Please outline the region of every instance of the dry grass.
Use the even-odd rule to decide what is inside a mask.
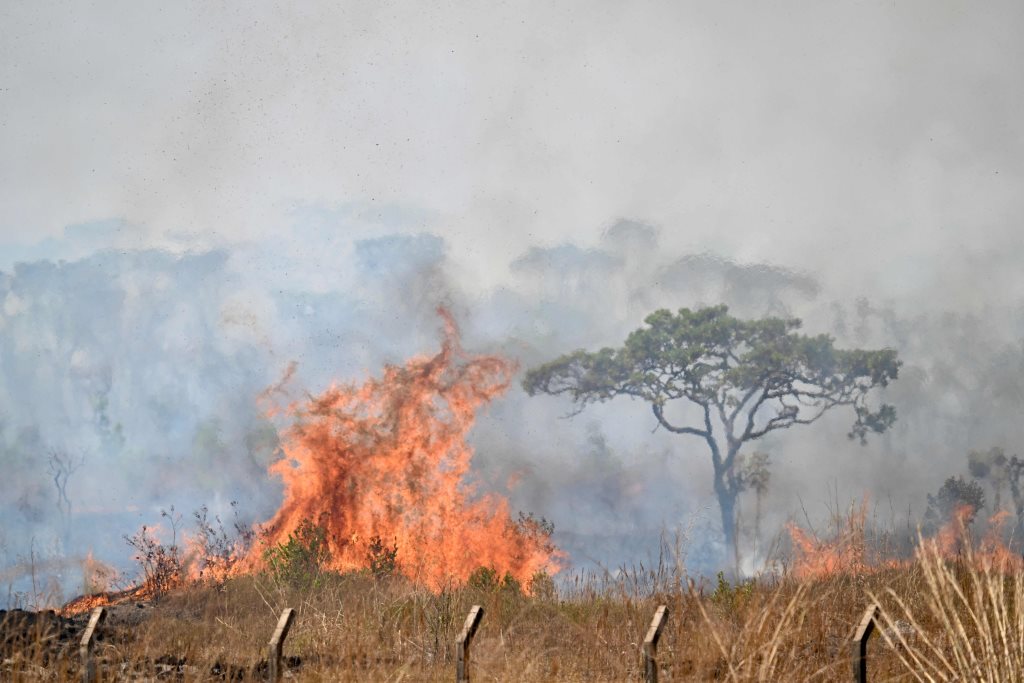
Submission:
[[[482,604],[486,614],[472,647],[473,681],[511,682],[641,680],[640,641],[658,604],[668,604],[670,614],[658,654],[662,681],[838,681],[851,679],[850,636],[864,609],[875,601],[882,607],[879,632],[870,646],[871,681],[1021,681],[1024,666],[1024,573],[1000,571],[968,553],[951,562],[926,543],[914,564],[859,575],[841,574],[815,581],[775,578],[737,587],[725,582],[694,584],[665,566],[610,575],[578,575],[557,590],[527,596],[514,589],[461,587],[435,594],[396,578],[376,580],[369,574],[321,574],[313,585],[301,588],[261,576],[240,577],[220,584],[192,585],[144,606],[124,605],[113,608],[96,651],[102,664],[100,680],[265,680],[267,642],[282,609],[295,607],[298,617],[285,645],[292,681],[451,681],[454,675],[454,641],[472,604]],[[37,634],[18,646],[5,644],[0,679],[7,681],[79,681],[76,639],[46,639]]]
[[[952,681],[988,681],[1012,683],[1024,681],[1024,577],[1018,557],[977,556],[968,545],[962,555],[952,562],[944,558],[935,542],[924,542],[918,550],[918,564],[924,579],[924,593],[913,603],[889,588],[886,593],[893,607],[882,610],[883,638],[895,651],[915,680],[923,682]]]
[[[434,595],[398,579],[375,581],[371,576],[323,574],[315,586],[301,590],[257,576],[234,579],[220,585],[192,586],[145,607],[121,606],[113,610],[97,652],[103,663],[101,680],[212,680],[211,671],[257,681],[265,675],[265,646],[282,609],[296,608],[298,617],[284,648],[294,663],[293,676],[302,681],[451,681],[454,674],[454,641],[472,604],[482,604],[486,615],[472,647],[472,668],[474,681],[638,681],[641,673],[640,642],[657,604],[668,604],[671,613],[658,650],[662,680],[788,681],[848,679],[850,670],[848,640],[855,623],[873,595],[880,595],[888,610],[900,609],[901,602],[915,613],[929,604],[931,586],[946,590],[925,567],[917,566],[860,577],[840,576],[812,583],[784,580],[764,581],[747,588],[687,584],[664,572],[639,570],[616,577],[579,576],[556,595],[529,597],[512,590],[460,588]],[[24,649],[5,665],[4,680],[78,680],[75,642],[62,652],[52,645]],[[872,648],[872,680],[914,680],[907,670],[908,652],[896,652],[877,639]],[[935,621],[915,625],[939,649],[951,647],[945,629]]]

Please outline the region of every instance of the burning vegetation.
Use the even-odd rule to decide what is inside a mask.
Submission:
[[[168,545],[159,541],[157,529],[144,526],[136,535],[125,537],[143,574],[140,583],[124,591],[100,591],[74,600],[62,607],[63,614],[76,614],[95,606],[152,599],[190,582],[205,580],[221,582],[233,576],[262,572],[295,583],[327,570],[340,573],[366,570],[375,576],[399,574],[434,591],[484,576],[528,589],[561,569],[563,554],[551,543],[552,524],[527,513],[512,518],[506,500],[497,494],[476,495],[468,477],[473,451],[466,439],[479,411],[509,386],[516,365],[499,356],[471,356],[462,351],[454,319],[443,309],[444,335],[440,352],[384,368],[383,376],[359,384],[337,385],[281,411],[292,423],[281,435],[281,457],[269,468],[284,484],[284,502],[269,521],[252,529],[239,522],[236,509],[233,531],[227,531],[219,518],[210,519],[205,506],[194,513],[196,533],[187,536],[178,531],[183,519],[173,508],[162,513],[172,539]]]
[[[417,357],[400,366],[387,366],[381,378],[372,378],[359,385],[339,385],[288,409],[295,421],[282,437],[282,457],[270,470],[284,481],[284,503],[263,528],[262,543],[253,546],[239,568],[248,572],[266,566],[268,556],[263,546],[283,547],[308,525],[322,527],[326,566],[339,572],[367,568],[370,560],[389,546],[396,551],[394,561],[397,572],[437,590],[450,582],[462,583],[482,565],[525,584],[540,572],[558,572],[560,556],[550,541],[550,529],[530,516],[511,518],[506,500],[492,493],[474,498],[468,477],[473,451],[466,439],[479,410],[509,387],[516,365],[498,356],[467,356],[460,347],[456,324],[444,310],[445,335],[440,352],[431,357]]]
[[[1021,518],[1014,519],[1010,512],[995,503],[987,516],[980,516],[985,506],[984,489],[978,481],[968,481],[959,476],[948,478],[934,495],[928,495],[928,506],[922,525],[916,528],[907,527],[901,533],[894,529],[880,529],[868,520],[869,501],[866,496],[858,506],[851,505],[845,514],[833,513],[828,536],[821,537],[791,521],[785,526],[791,551],[784,574],[802,580],[818,580],[833,576],[862,576],[910,566],[914,556],[924,546],[939,559],[961,562],[967,561],[979,567],[1007,573],[1024,572],[1024,558],[1019,551]],[[976,453],[972,452],[968,458],[969,465],[975,463]]]
[[[268,663],[246,651],[244,643],[266,637],[251,633],[260,603],[275,613],[284,605],[298,605],[303,653],[288,661],[292,670],[331,680],[361,680],[364,676],[434,679],[450,662],[453,630],[469,604],[484,604],[500,637],[481,640],[476,661],[495,681],[624,680],[639,674],[629,656],[635,623],[656,604],[670,604],[674,619],[662,647],[666,679],[831,680],[849,667],[846,632],[867,606],[878,605],[885,644],[875,670],[886,675],[904,674],[932,656],[932,680],[963,680],[962,673],[997,667],[971,649],[973,640],[1006,641],[1007,661],[1024,661],[1004,623],[1022,619],[1024,563],[1010,542],[1024,522],[1021,461],[997,449],[969,454],[969,479],[950,477],[932,497],[920,528],[881,530],[869,517],[868,499],[833,516],[830,532],[820,535],[791,521],[761,557],[762,500],[771,486],[771,457],[766,452],[740,453],[738,440],[731,460],[712,463],[721,469],[737,567],[745,520],[757,559],[767,570],[755,579],[719,573],[716,583],[688,574],[680,548],[664,548],[659,564],[552,580],[566,560],[552,542],[553,525],[530,514],[512,515],[506,498],[474,490],[468,436],[480,411],[509,388],[517,367],[504,357],[465,353],[452,317],[441,310],[445,331],[437,354],[412,358],[360,383],[341,384],[270,411],[281,423],[279,457],[268,470],[284,484],[281,507],[261,525],[243,523],[236,507],[230,525],[202,506],[187,531],[173,506],[159,522],[125,538],[141,571],[138,581],[126,588],[116,571],[89,556],[83,562],[86,593],[43,619],[19,613],[0,626],[0,641],[10,644],[4,671],[20,676],[55,659],[75,676],[69,648],[89,609],[112,605],[111,644],[100,658],[107,673],[138,679],[166,674],[186,679],[261,679]],[[697,399],[715,397],[729,407],[729,387],[773,397],[779,382],[801,395],[808,387],[743,370],[716,379]],[[864,435],[892,421],[872,422],[858,396],[821,406],[854,405]],[[861,391],[883,381],[857,378],[873,370],[855,353],[849,373]],[[746,419],[748,441],[767,432],[753,407]],[[183,613],[197,616],[202,626],[186,635],[177,625]],[[753,519],[741,519],[740,496],[754,496]],[[585,389],[615,393],[558,366]],[[880,378],[895,377],[894,359],[884,355]],[[1000,506],[1006,491],[1017,512],[1016,520]],[[697,433],[717,452],[712,428]],[[804,425],[798,413],[783,407],[785,418]],[[44,626],[62,636],[32,638]],[[799,355],[790,370],[803,372],[806,359]],[[655,402],[654,417],[665,427],[661,404]],[[965,613],[971,616],[950,632],[948,625]],[[234,643],[228,648],[210,645],[218,638]],[[831,358],[829,372],[847,372]],[[580,650],[583,635],[596,652]],[[281,384],[266,393],[288,396]],[[351,631],[355,622],[374,628]],[[742,339],[735,349],[751,352]],[[989,489],[996,504],[984,504]],[[989,630],[988,615],[1000,621]]]

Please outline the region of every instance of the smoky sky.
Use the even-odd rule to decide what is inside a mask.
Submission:
[[[885,1],[852,3],[779,2],[337,3],[250,3],[244,10],[227,3],[8,3],[0,23],[0,203],[4,216],[0,233],[17,245],[60,235],[67,225],[115,217],[137,226],[123,239],[185,247],[253,236],[274,238],[290,213],[308,206],[399,206],[452,244],[473,276],[493,281],[510,259],[533,243],[594,242],[596,228],[633,215],[666,227],[665,243],[687,252],[713,250],[734,258],[820,268],[844,288],[866,282],[883,291],[928,288],[949,282],[947,270],[963,257],[1017,247],[1024,110],[1021,34],[1024,9],[1012,2]]]
[[[0,275],[0,450],[8,483],[0,494],[5,560],[14,566],[37,543],[53,556],[71,558],[63,573],[64,589],[74,592],[77,558],[90,551],[124,567],[129,555],[121,537],[142,525],[162,522],[160,512],[172,505],[186,514],[204,504],[225,517],[233,500],[246,521],[266,520],[281,501],[280,483],[265,471],[277,455],[278,433],[288,422],[267,418],[266,390],[295,368],[285,400],[298,400],[335,382],[356,382],[414,354],[431,353],[440,343],[439,305],[450,309],[460,323],[467,352],[501,353],[526,369],[570,350],[617,344],[655,308],[727,303],[738,317],[800,316],[809,332],[829,331],[841,346],[895,347],[905,362],[900,379],[880,397],[895,404],[900,419],[889,433],[861,446],[845,438],[853,416],[838,413],[810,427],[776,434],[753,445],[773,458],[772,482],[764,504],[767,535],[798,515],[821,522],[835,505],[867,497],[886,524],[913,524],[944,477],[965,472],[967,451],[999,445],[1012,451],[1023,437],[1019,415],[1024,399],[1024,305],[984,304],[936,311],[903,307],[864,297],[829,297],[812,273],[763,262],[747,263],[705,252],[677,254],[662,245],[663,228],[635,220],[619,220],[588,245],[533,246],[510,260],[508,282],[490,289],[464,288],[451,245],[438,235],[397,233],[355,240],[332,258],[336,280],[295,276],[309,261],[269,241],[180,253],[158,248],[88,249],[126,226],[110,223],[79,227],[54,244],[83,256],[19,262]],[[570,417],[572,406],[557,397],[527,397],[517,384],[483,412],[470,438],[476,451],[470,483],[479,491],[508,495],[514,508],[549,518],[575,567],[613,567],[650,558],[663,531],[686,530],[691,571],[711,571],[723,560],[704,442],[659,432],[646,405],[620,398]],[[83,460],[66,487],[72,514],[61,512],[50,466],[53,452]],[[333,233],[306,231],[311,246],[326,250]],[[320,218],[342,226],[353,217],[344,212]]]
[[[1024,392],[1024,277],[1020,275],[1024,106],[1024,9],[1015,2],[886,2],[851,3],[308,3],[299,8],[285,3],[7,3],[0,12],[0,415],[8,483],[0,496],[4,550],[12,562],[35,537],[80,554],[93,546],[116,555],[121,536],[172,502],[181,509],[245,498],[252,519],[271,511],[280,492],[264,473],[276,442],[256,398],[296,362],[296,385],[313,392],[335,381],[353,381],[438,344],[437,305],[453,309],[471,350],[507,353],[525,368],[570,350],[618,344],[653,308],[728,303],[739,315],[798,315],[809,332],[829,332],[843,345],[897,348],[906,365],[887,395],[900,412],[894,431],[862,447],[846,441],[847,415],[759,443],[776,462],[768,516],[775,526],[806,504],[819,515],[831,490],[848,499],[866,493],[905,516],[920,513],[925,493],[962,468],[967,449],[1019,444]],[[474,435],[477,486],[508,493],[516,507],[550,517],[574,557],[615,564],[643,551],[628,540],[676,524],[714,525],[709,466],[701,445],[657,432],[643,406],[616,401],[563,420],[570,406],[513,389],[482,416]],[[69,491],[82,525],[101,530],[72,546],[55,509],[46,455],[56,448],[86,455]],[[713,533],[699,531],[693,561],[712,556]]]

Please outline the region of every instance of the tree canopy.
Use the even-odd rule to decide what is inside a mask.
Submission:
[[[729,542],[733,536],[732,505],[739,485],[732,467],[743,444],[777,430],[814,422],[835,407],[850,406],[855,419],[848,435],[865,443],[868,433],[882,433],[895,422],[895,409],[886,403],[872,409],[867,399],[871,390],[897,379],[900,363],[894,350],[837,349],[829,335],[810,336],[799,333],[800,319],[771,317],[744,321],[730,315],[725,305],[697,309],[657,310],[646,317],[644,326],[629,334],[623,346],[591,352],[579,349],[526,372],[522,386],[532,396],[540,393],[569,396],[575,415],[590,404],[625,396],[649,402],[658,425],[671,432],[702,437],[709,446],[715,471],[715,487],[723,512],[723,526]],[[666,407],[676,401],[695,405],[702,417],[691,423],[678,423],[666,415]]]

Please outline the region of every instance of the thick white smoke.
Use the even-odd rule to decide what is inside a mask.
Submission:
[[[0,500],[7,566],[17,565],[37,545],[48,556],[80,557],[89,551],[123,565],[129,553],[121,538],[172,504],[186,513],[204,503],[223,515],[233,499],[248,519],[261,519],[278,506],[280,491],[264,470],[273,457],[277,436],[257,397],[296,361],[295,385],[315,392],[335,380],[355,380],[438,343],[437,304],[449,306],[461,322],[469,349],[505,352],[526,368],[570,350],[618,344],[653,309],[727,302],[738,316],[798,315],[809,332],[832,332],[842,346],[896,347],[906,364],[887,396],[900,415],[892,432],[861,447],[844,438],[851,416],[840,413],[810,427],[783,432],[758,444],[776,463],[766,505],[766,531],[772,532],[803,503],[819,518],[836,495],[845,501],[866,493],[898,521],[921,514],[926,496],[946,476],[963,471],[967,450],[1022,443],[1019,413],[1024,396],[1021,308],[992,306],[955,310],[836,297],[813,275],[776,265],[736,263],[711,254],[674,254],[660,246],[657,228],[620,220],[590,244],[530,248],[509,263],[511,277],[497,288],[472,289],[459,279],[459,260],[436,235],[399,233],[338,245],[333,276],[311,277],[301,258],[281,253],[274,243],[246,243],[214,251],[102,250],[57,263],[44,260],[16,264],[0,280],[1,448],[6,481]],[[694,571],[708,571],[720,560],[708,460],[702,441],[658,432],[646,406],[622,398],[566,420],[569,404],[550,397],[529,398],[516,386],[483,416],[473,436],[480,489],[507,492],[515,506],[553,520],[557,536],[579,567],[595,561],[607,567],[648,558],[662,530],[691,527],[690,562]],[[70,520],[60,508],[48,461],[54,451],[80,457],[84,465],[69,476]],[[71,591],[77,576],[70,566],[64,580]]]

